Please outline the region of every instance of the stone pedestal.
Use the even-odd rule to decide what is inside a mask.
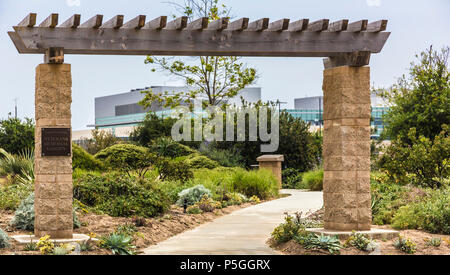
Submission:
[[[356,230],[370,230],[371,224],[370,164],[370,117],[371,113],[370,94],[370,67],[355,67],[343,66],[325,70],[323,83],[324,101],[324,135],[323,142],[324,176],[323,191],[325,212],[324,217],[324,229],[329,230],[347,231]]]
[[[282,155],[265,155],[258,157],[257,160],[259,163],[259,169],[270,169],[277,179],[278,181],[279,187],[281,190],[282,184],[282,173],[281,175],[282,168],[281,164],[284,160],[284,156]]]
[[[71,128],[71,88],[72,84],[71,75],[71,68],[70,64],[41,64],[36,67],[35,114],[36,124],[35,139],[35,237],[41,237],[45,235],[50,235],[52,239],[59,239],[72,238],[73,233],[72,192],[72,160],[71,156],[59,156],[55,157],[47,156],[42,156],[41,132],[42,128]]]

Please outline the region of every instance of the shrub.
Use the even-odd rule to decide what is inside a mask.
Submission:
[[[416,202],[410,203],[399,208],[392,220],[392,227],[399,229],[421,229],[433,233],[437,233],[450,234],[450,188],[447,187],[443,189],[430,191],[425,197]]]
[[[203,186],[204,185],[196,185],[196,186],[186,189],[180,192],[178,195],[179,198],[176,204],[180,206],[187,205],[193,205],[197,202],[201,200],[201,199],[205,194],[207,197],[211,197],[211,191]]]
[[[247,171],[243,170],[237,170],[232,177],[232,187],[234,191],[239,192],[249,197],[255,195],[262,199],[267,199],[278,195],[278,182],[272,173],[272,172],[266,169],[262,169],[260,170]]]
[[[234,192],[230,192],[232,193],[226,193],[223,199],[229,202],[229,204],[234,205],[239,205],[247,201],[248,199],[246,196],[240,193]],[[254,197],[259,198],[255,195],[251,197]]]
[[[427,246],[439,247],[440,246],[442,241],[441,238],[434,238],[430,239],[425,239],[425,242]]]
[[[221,208],[221,204],[215,201],[207,195],[205,193],[200,200],[196,203],[194,204],[200,207],[198,208],[204,212],[212,212],[217,208]]]
[[[8,235],[1,229],[0,230],[0,249],[2,248],[6,248],[10,246],[10,242],[9,244],[10,239]]]
[[[322,169],[320,170],[315,170],[307,172],[306,171],[303,175],[302,183],[310,189],[310,190],[315,191],[319,191],[323,190],[323,171]]]
[[[285,219],[284,223],[281,224],[275,228],[271,234],[272,237],[275,242],[279,243],[283,243],[291,240],[293,237],[298,235],[300,231],[305,230],[302,226],[295,222],[294,217],[286,213]]]
[[[390,183],[386,183],[383,174],[374,178],[371,181],[372,209],[372,215],[373,223],[379,225],[390,224],[392,223],[392,219],[399,208],[404,205],[418,199],[420,190],[414,191],[412,188],[395,184]]]
[[[168,137],[171,136],[171,130],[173,125],[176,121],[176,119],[170,118],[160,118],[154,114],[149,113],[146,117],[144,121],[131,133],[130,138],[133,141],[138,142],[142,146],[148,146],[154,140],[162,136]]]
[[[351,236],[347,239],[344,245],[344,246],[349,247],[347,246],[352,246],[360,250],[365,251],[371,251],[375,250],[376,246],[376,242],[364,234],[358,233],[356,232],[352,232]]]
[[[287,169],[282,170],[282,187],[288,189],[306,189],[302,183],[302,173],[296,169],[291,168],[287,168]]]
[[[34,123],[32,119],[26,118],[23,122],[17,118],[9,118],[4,120],[0,120],[0,148],[4,149],[12,154],[18,154],[21,152],[34,148],[35,137],[34,133],[35,129]]]
[[[30,231],[34,230],[34,220],[35,216],[34,205],[34,193],[31,193],[28,197],[21,202],[19,206],[15,212],[14,216],[10,222],[11,226],[12,226],[18,229],[26,230]],[[81,225],[78,219],[74,208],[73,211],[73,224],[74,228],[78,228]]]
[[[123,233],[120,233],[114,232],[110,234],[101,238],[101,247],[103,247],[111,250],[113,254],[124,255],[131,255],[135,254],[134,249],[136,248],[135,247],[132,243],[132,237]]]
[[[309,234],[298,235],[294,236],[295,241],[302,245],[303,246],[307,249],[322,249],[327,250],[332,254],[339,254],[341,247],[340,241],[339,240],[337,236],[328,236],[321,234],[320,236],[313,233],[309,233]]]
[[[55,243],[50,240],[50,236],[49,235],[45,235],[39,239],[36,245],[39,250],[40,250],[41,254],[46,255],[53,254],[55,246],[54,244]]]
[[[152,217],[164,212],[170,207],[171,201],[167,194],[156,185],[143,180],[139,181],[134,177],[129,177],[116,173],[108,173],[101,175],[87,173],[74,180],[74,198],[86,205],[93,207],[95,210],[104,212],[112,216],[128,217],[133,216]]]
[[[402,184],[407,184],[411,183],[418,186],[434,188],[438,188],[442,187],[450,176],[450,167],[448,163],[450,162],[450,141],[448,125],[443,125],[441,133],[432,139],[422,136],[416,137],[416,128],[411,128],[408,134],[409,143],[405,141],[400,137],[392,141],[391,145],[387,147],[383,155],[380,159],[379,165],[381,169],[385,171],[391,182]]]
[[[0,209],[7,210],[16,210],[19,205],[21,201],[28,197],[33,190],[33,184],[8,184],[6,185],[0,185]]]
[[[156,159],[154,155],[150,153],[147,148],[134,145],[130,144],[116,144],[101,151],[96,154],[95,158],[102,160],[105,164],[111,168],[124,171],[129,175],[131,170],[137,170],[139,177],[143,177],[148,170],[150,166],[154,163]]]
[[[213,169],[219,166],[219,165],[216,161],[212,160],[205,156],[195,156],[187,159],[186,162],[191,168],[202,168]]]
[[[251,202],[256,204],[260,203],[260,199],[256,196],[255,195],[249,198],[250,203]]]
[[[151,147],[150,145],[151,150],[160,156],[173,158],[190,155],[191,154],[196,152],[196,151],[187,146],[174,141],[169,137],[160,137],[153,141]]]
[[[103,166],[102,162],[95,158],[81,147],[74,143],[72,145],[72,165],[74,169],[93,170],[100,170],[104,167]]]
[[[90,154],[95,154],[102,150],[119,143],[121,142],[120,138],[118,138],[109,130],[103,130],[95,129],[91,131],[92,137],[93,138],[87,139],[82,139],[80,143],[81,146],[86,149],[86,151]]]
[[[202,211],[199,207],[198,205],[192,205],[188,207],[187,206],[186,212],[189,214],[201,214],[202,212]]]
[[[34,153],[33,149],[27,149],[16,155],[11,154],[0,148],[0,176],[4,176],[6,175],[10,178],[12,183],[28,183],[34,180]]]
[[[400,236],[397,240],[394,240],[393,245],[393,246],[402,251],[409,254],[414,254],[416,251],[416,245],[412,240],[408,239],[406,239]]]
[[[160,158],[156,163],[156,167],[158,168],[160,179],[164,181],[176,181],[185,182],[193,177],[193,173],[190,168],[190,166],[183,162],[177,162],[169,160],[165,158]]]
[[[218,149],[213,147],[215,146],[206,146],[206,145],[202,143],[199,149],[200,152],[209,158],[219,163],[219,165],[226,167],[241,167],[244,165],[243,162],[243,157],[234,149]]]

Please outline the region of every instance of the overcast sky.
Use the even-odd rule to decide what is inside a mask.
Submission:
[[[346,18],[352,20],[368,19],[372,21],[383,19],[389,19],[388,30],[392,33],[382,52],[371,57],[371,81],[377,86],[389,86],[400,76],[405,73],[415,54],[432,44],[436,48],[450,45],[450,0],[284,0],[224,0],[223,3],[232,8],[232,15],[238,17],[248,17],[253,20],[268,16],[272,21],[283,18],[297,19],[308,18],[312,21],[328,17],[332,21]],[[7,33],[29,13],[34,12],[38,14],[38,24],[51,13],[59,13],[61,23],[75,13],[82,14],[82,21],[96,14],[104,14],[105,21],[117,14],[125,14],[125,21],[143,13],[149,18],[174,14],[174,9],[162,0],[0,0],[0,119],[7,117],[9,112],[14,113],[14,98],[18,99],[18,117],[34,117],[34,88],[35,68],[42,60],[42,55],[19,55],[16,50]],[[94,123],[94,98],[152,85],[181,85],[183,83],[166,75],[151,72],[149,66],[144,64],[145,56],[89,56],[65,55],[65,62],[72,64],[73,89],[72,120],[74,130],[86,129],[86,125]],[[262,100],[279,100],[289,102],[286,107],[293,108],[294,98],[321,94],[323,64],[321,58],[245,58],[244,61],[258,70],[260,77],[255,86],[262,87]]]

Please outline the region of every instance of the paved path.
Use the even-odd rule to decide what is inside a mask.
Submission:
[[[304,192],[297,190],[282,190],[282,193],[287,193],[292,195],[287,197],[259,204],[242,209],[216,219],[210,222],[200,225],[192,230],[181,233],[158,244],[150,247],[144,250],[144,254],[197,254],[204,255],[219,254],[230,255],[235,254],[248,255],[263,254],[279,254],[266,245],[266,242],[274,228],[282,222],[284,218],[284,212],[292,213],[298,211],[306,211],[320,209],[323,203],[322,198],[322,192]]]

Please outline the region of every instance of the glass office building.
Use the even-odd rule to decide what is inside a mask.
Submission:
[[[291,115],[296,118],[300,118],[311,125],[313,130],[318,129],[323,126],[323,96],[312,97],[298,98],[294,100],[294,109],[285,109],[285,111]],[[371,113],[372,117],[371,121],[371,125],[375,130],[371,138],[378,138],[383,129],[383,124],[382,117],[389,109],[385,101],[381,98],[375,95],[371,95],[371,109],[372,107]]]

